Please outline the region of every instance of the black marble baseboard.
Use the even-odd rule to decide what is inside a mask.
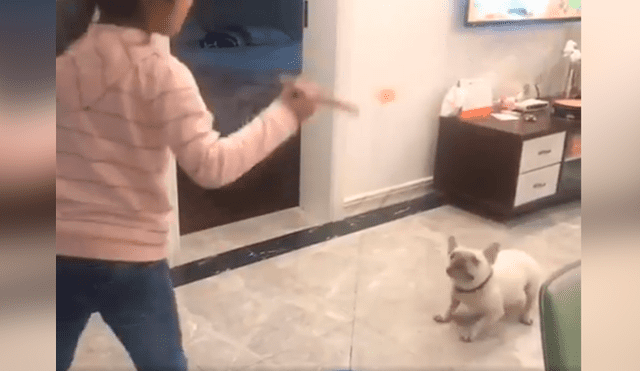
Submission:
[[[439,196],[434,192],[423,197],[369,212],[320,226],[311,228],[243,247],[223,253],[184,264],[172,268],[172,277],[175,288],[217,275],[223,272],[245,266],[306,247],[369,228],[442,206],[442,202]]]

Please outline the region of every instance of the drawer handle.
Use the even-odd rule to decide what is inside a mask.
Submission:
[[[533,188],[540,188],[546,186],[546,183],[537,183],[533,185]]]
[[[551,150],[542,150],[537,153],[540,155],[545,155],[551,153]]]

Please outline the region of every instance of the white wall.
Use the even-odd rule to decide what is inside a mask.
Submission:
[[[339,164],[334,167],[340,170],[339,179],[342,200],[383,189],[432,177],[440,104],[446,90],[460,78],[485,76],[493,82],[494,95],[516,93],[523,82],[537,82],[536,78],[541,77],[543,94],[560,91],[565,69],[560,56],[565,43],[570,38],[580,43],[580,23],[560,23],[519,27],[507,26],[468,28],[463,27],[464,0],[338,0],[335,93],[360,105],[361,115],[357,120],[344,115],[335,115],[334,129],[337,135],[333,144]],[[385,105],[379,104],[375,93],[384,87],[396,90],[396,102]],[[555,78],[555,84],[548,83]]]
[[[347,213],[344,201],[380,191],[418,187],[432,176],[440,104],[446,90],[460,78],[482,76],[490,78],[495,87],[494,95],[516,92],[522,82],[534,82],[541,75],[543,94],[560,91],[565,71],[560,55],[565,43],[570,38],[580,43],[580,23],[562,23],[516,27],[465,28],[463,24],[465,0],[310,0],[309,27],[304,31],[303,50],[304,74],[333,92],[336,96],[353,101],[360,106],[361,115],[358,119],[338,112],[324,111],[302,130],[300,206],[309,216],[321,222],[342,219]],[[383,88],[394,88],[397,93],[396,102],[382,106],[376,99],[376,93]],[[171,249],[180,248],[175,228]],[[176,189],[171,189],[172,200],[177,200]]]
[[[324,110],[302,128],[301,135],[300,207],[310,217],[321,223],[341,219],[341,181],[340,177],[341,153],[337,152],[335,143],[339,140],[340,136],[336,123],[337,113],[328,110]],[[335,89],[337,63],[335,57],[338,43],[337,36],[337,23],[338,5],[341,0],[310,0],[309,27],[304,30],[303,39],[303,75],[330,91]]]

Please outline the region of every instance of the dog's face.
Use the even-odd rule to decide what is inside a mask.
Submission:
[[[467,285],[477,282],[481,282],[487,278],[491,271],[491,267],[495,263],[499,250],[499,244],[495,243],[482,251],[458,246],[454,237],[450,237],[449,240],[448,252],[450,260],[449,265],[446,270],[447,275],[455,282],[460,284]]]

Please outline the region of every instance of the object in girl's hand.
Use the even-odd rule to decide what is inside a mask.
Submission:
[[[338,99],[325,97],[325,98],[320,99],[319,103],[326,106],[344,111],[352,114],[358,117],[359,113],[359,108],[355,104]],[[295,77],[287,75],[280,75],[280,81],[282,84],[291,83],[295,82]],[[298,91],[293,91],[293,98],[298,98],[302,92]]]
[[[320,101],[321,104],[347,112],[356,116],[360,115],[359,114],[359,110],[357,106],[351,103],[344,101],[333,99],[328,98]]]
[[[344,101],[331,98],[324,98],[320,99],[318,103],[350,113],[357,116],[359,115],[359,110],[357,106],[351,103]],[[293,94],[293,98],[298,98],[301,93],[294,90]]]

